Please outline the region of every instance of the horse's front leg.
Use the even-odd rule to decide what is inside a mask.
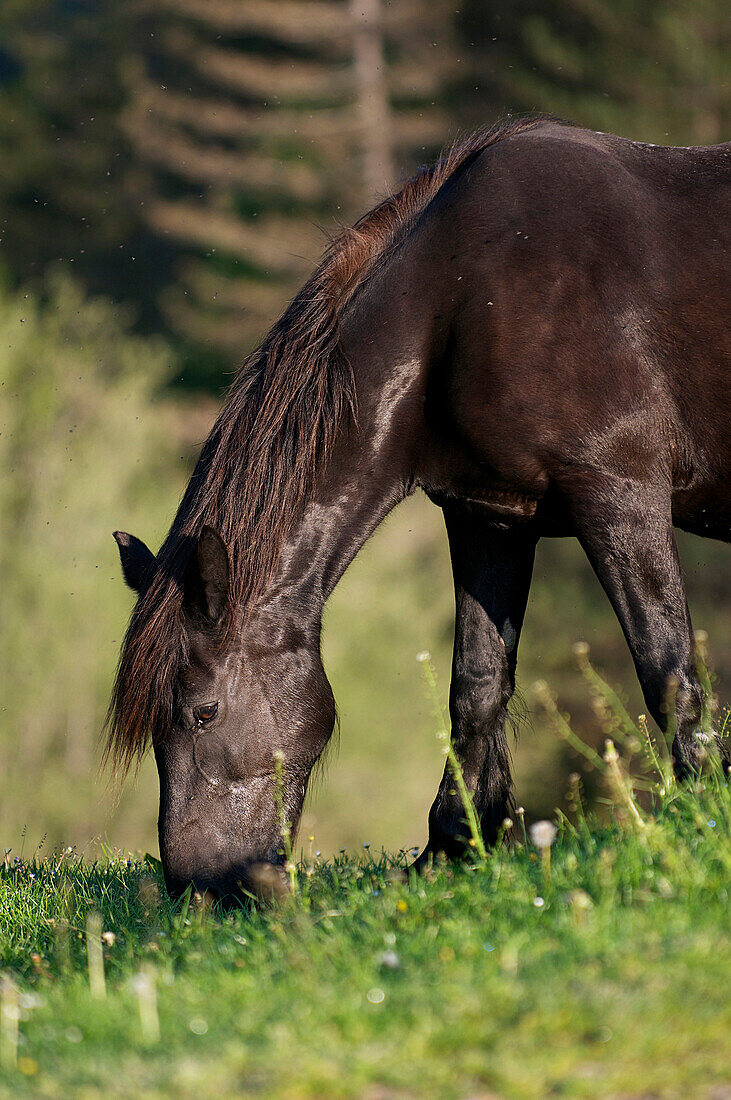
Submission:
[[[509,751],[505,733],[506,707],[513,692],[517,649],[533,568],[536,538],[525,530],[505,531],[496,529],[458,504],[444,507],[454,577],[456,605],[455,632],[450,699],[452,743],[461,764],[462,772],[480,821],[485,843],[494,843],[502,823],[510,811],[512,784]],[[451,857],[463,854],[469,837],[462,800],[447,764],[429,819],[429,842],[416,864],[421,867],[433,853],[442,852]]]
[[[673,526],[669,485],[592,473],[583,474],[570,488],[570,505],[579,539],[618,616],[633,657],[647,707],[663,732],[674,727],[673,754],[675,773],[679,779],[700,769],[705,756],[710,733],[701,729],[703,693],[695,668],[693,635]]]

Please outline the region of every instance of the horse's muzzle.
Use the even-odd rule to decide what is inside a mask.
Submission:
[[[255,861],[230,871],[221,877],[203,873],[183,877],[166,872],[165,879],[168,892],[177,899],[192,885],[195,893],[201,897],[206,905],[221,904],[225,907],[234,907],[250,901],[269,903],[282,899],[289,893],[289,881],[282,865],[264,861]]]

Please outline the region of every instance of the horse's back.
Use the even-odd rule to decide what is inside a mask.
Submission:
[[[487,149],[445,194],[435,217],[435,269],[454,305],[451,395],[460,432],[500,480],[522,482],[521,490],[539,492],[560,466],[604,464],[631,473],[639,464],[667,458],[678,484],[704,478],[709,484],[731,477],[731,346],[728,333],[731,182],[731,145],[688,149],[658,147],[548,122]]]

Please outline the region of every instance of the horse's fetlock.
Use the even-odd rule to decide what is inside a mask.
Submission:
[[[680,780],[688,779],[700,773],[716,750],[720,749],[718,736],[712,731],[690,728],[686,726],[684,730],[680,730],[674,739],[672,747],[673,764],[676,777]]]

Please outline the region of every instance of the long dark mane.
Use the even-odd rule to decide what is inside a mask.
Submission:
[[[240,613],[260,594],[276,565],[280,550],[299,510],[325,467],[345,420],[355,412],[355,384],[352,369],[339,346],[339,318],[351,296],[408,232],[445,182],[493,143],[539,124],[540,118],[509,120],[456,141],[444,151],[437,162],[419,172],[331,242],[316,270],[263,341],[239,369],[200,457],[169,534],[158,555],[150,584],[138,601],[125,638],[107,720],[108,734],[106,752],[123,771],[144,751],[150,730],[160,737],[172,721],[176,676],[188,653],[182,612],[183,580],[193,547],[204,523],[218,529],[231,554],[231,603]]]

